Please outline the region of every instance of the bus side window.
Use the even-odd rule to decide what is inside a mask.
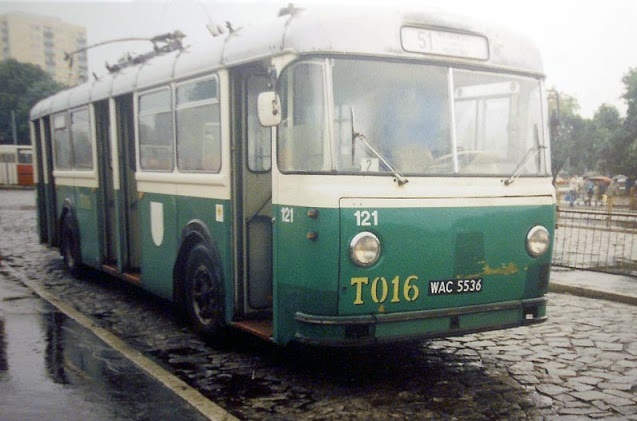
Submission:
[[[77,111],[71,112],[70,117],[71,126],[70,128],[73,153],[73,168],[81,170],[91,170],[93,167],[93,149],[89,124],[89,113],[87,108],[85,108]]]
[[[217,87],[217,80],[209,78],[179,85],[176,89],[176,125],[177,159],[179,171],[187,172],[219,172],[221,168],[221,151],[220,112]]]
[[[70,170],[72,167],[72,156],[73,156],[69,131],[66,122],[66,113],[61,113],[54,116],[53,121],[54,129],[53,138],[54,148],[55,168],[59,170]]]
[[[144,94],[139,97],[139,131],[140,155],[141,169],[146,170],[172,171],[173,167],[173,123],[170,91],[167,87],[163,89]]]

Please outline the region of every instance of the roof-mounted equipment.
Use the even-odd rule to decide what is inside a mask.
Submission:
[[[73,63],[73,56],[99,46],[120,42],[143,41],[150,41],[153,45],[153,50],[147,53],[134,56],[129,53],[125,59],[120,59],[119,63],[112,65],[106,64],[105,66],[110,73],[116,72],[126,67],[142,63],[156,56],[178,50],[184,49],[182,42],[186,35],[177,29],[176,31],[155,36],[151,38],[135,37],[122,38],[100,42],[65,54],[64,59],[69,62],[70,67]]]

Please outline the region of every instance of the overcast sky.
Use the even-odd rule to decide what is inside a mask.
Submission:
[[[621,97],[623,90],[622,78],[631,67],[637,67],[637,49],[633,46],[637,38],[637,0],[397,0],[300,0],[293,2],[300,6],[310,3],[354,4],[368,7],[370,3],[384,7],[417,6],[421,9],[430,6],[508,26],[532,38],[542,51],[548,85],[577,98],[581,107],[581,114],[589,119],[602,103],[616,106],[624,116],[626,107]],[[16,11],[22,11],[60,17],[67,22],[87,27],[88,45],[116,38],[136,36],[147,37],[179,29],[188,36],[187,42],[195,43],[197,39],[208,36],[205,27],[210,19],[222,23],[229,19],[236,26],[255,23],[264,17],[274,16],[280,7],[288,4],[289,0],[179,0],[147,1],[137,0],[104,2],[86,1],[67,2],[53,1],[28,1],[10,2],[0,0],[0,14]],[[104,74],[104,62],[115,63],[123,51],[144,53],[151,44],[118,44],[89,51],[90,72]]]

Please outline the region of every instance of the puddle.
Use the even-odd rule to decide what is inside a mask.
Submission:
[[[76,420],[80,421],[168,419],[175,420],[205,420],[203,416],[155,380],[149,377],[117,352],[107,346],[92,333],[36,297],[28,296],[28,290],[19,291],[20,287],[11,284],[0,276],[0,406],[3,418],[27,421],[56,420]]]

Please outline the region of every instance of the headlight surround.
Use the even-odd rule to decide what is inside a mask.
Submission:
[[[526,238],[526,247],[528,254],[532,257],[536,258],[541,256],[547,252],[549,248],[550,244],[550,235],[547,229],[541,225],[537,225],[532,228],[528,231]]]
[[[380,255],[381,249],[380,242],[377,236],[370,232],[364,231],[366,232],[361,232],[354,236],[350,243],[350,257],[353,263],[361,267],[369,267],[376,263]]]

